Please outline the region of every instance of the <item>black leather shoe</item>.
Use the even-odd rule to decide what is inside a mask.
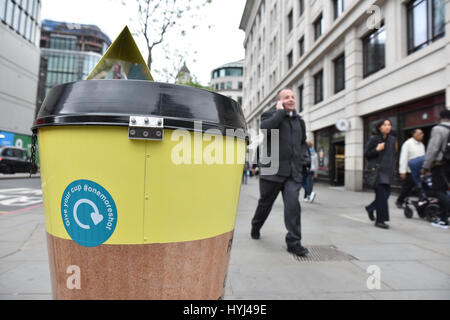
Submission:
[[[379,222],[375,223],[375,226],[379,228],[385,229],[389,229],[389,226],[383,222]]]
[[[287,246],[287,251],[297,256],[304,256],[309,253],[309,250],[306,248],[300,245],[296,245],[294,246]]]
[[[251,234],[251,238],[256,240],[260,239],[260,234],[259,230],[257,230],[253,228],[252,227]]]
[[[365,208],[368,214],[369,218],[371,221],[375,221],[375,219],[374,215],[373,210],[369,210],[369,206],[366,206]]]

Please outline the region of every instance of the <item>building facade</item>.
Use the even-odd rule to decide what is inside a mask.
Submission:
[[[386,118],[391,120],[400,146],[413,128],[423,128],[428,140],[431,127],[438,122],[440,110],[450,107],[450,0],[282,0],[247,1],[239,27],[246,32],[244,45],[246,50],[243,109],[250,129],[258,130],[261,113],[274,107],[277,92],[286,87],[294,89],[299,110],[306,122],[308,138],[312,140],[319,155],[319,176],[337,185],[343,185],[350,190],[359,190],[363,189],[364,147],[375,122]]]
[[[242,105],[243,101],[243,70],[244,60],[240,60],[235,62],[229,63],[222,66],[213,70],[211,74],[211,79],[210,86],[217,92],[228,97],[233,99]]]
[[[31,150],[31,128],[34,118],[37,91],[40,53],[38,45],[40,36],[40,16],[41,0],[0,0],[0,128],[0,146],[14,146],[21,147]]]
[[[41,36],[40,40],[41,54],[44,61],[43,63],[46,67],[41,77],[40,81],[45,83],[45,85],[39,84],[44,88],[38,98],[38,108],[39,108],[49,90],[55,86],[61,84],[85,79],[96,65],[111,44],[109,37],[105,34],[95,25],[90,25],[60,22],[49,20],[43,20]]]

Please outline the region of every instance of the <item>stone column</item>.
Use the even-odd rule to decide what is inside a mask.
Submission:
[[[346,81],[345,110],[346,119],[350,121],[350,130],[346,132],[345,141],[345,189],[353,191],[361,191],[363,186],[363,167],[364,131],[362,118],[358,116],[359,111],[356,92],[356,86],[362,77],[362,44],[356,33],[356,29],[352,28],[345,37],[345,63],[346,67],[345,74]]]

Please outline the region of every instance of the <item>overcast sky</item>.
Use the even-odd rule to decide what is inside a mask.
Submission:
[[[243,59],[245,54],[243,44],[245,33],[238,28],[245,4],[245,0],[213,0],[202,13],[200,27],[184,37],[178,36],[174,33],[169,35],[169,40],[173,43],[172,47],[177,48],[180,43],[191,52],[197,51],[197,54],[190,54],[187,58],[187,66],[200,82],[205,85],[209,83],[211,70],[226,63]],[[136,18],[136,11],[133,7],[135,0],[124,0],[131,5],[123,7],[118,0],[42,0],[41,18],[75,23],[94,24],[101,28],[113,42],[125,25],[129,25],[133,32],[133,24],[129,18]],[[162,68],[166,62],[163,54],[160,49],[153,61],[155,68]],[[136,38],[145,60],[146,58],[145,44]],[[207,25],[213,25],[212,29],[208,29]],[[159,77],[154,74],[155,78]]]

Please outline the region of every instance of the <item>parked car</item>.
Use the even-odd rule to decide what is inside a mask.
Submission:
[[[7,173],[9,174],[23,172],[30,172],[31,165],[26,150],[21,148],[13,147],[0,147],[0,173]]]

